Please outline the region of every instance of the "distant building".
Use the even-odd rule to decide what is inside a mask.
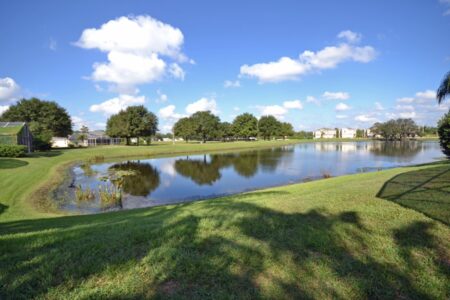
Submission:
[[[315,131],[314,132],[314,138],[318,139],[319,138],[336,138],[336,129],[324,128],[322,128]]]
[[[25,122],[0,122],[0,144],[19,145],[23,145],[27,147],[28,152],[31,152],[33,149],[33,138],[28,126]]]
[[[370,129],[367,129],[365,132],[366,137],[371,138],[381,138],[381,135],[373,133]]]
[[[340,130],[340,138],[356,138],[357,132],[357,130],[352,128],[343,128],[341,129]]]
[[[68,148],[70,143],[70,142],[69,138],[63,137],[53,137],[51,140],[51,147],[54,148]]]
[[[85,134],[85,137],[82,141],[80,137],[82,134],[81,132],[77,132],[70,136],[69,135],[69,140],[74,144],[76,144],[80,146],[89,147],[93,147],[103,145],[116,145],[121,144],[122,140],[121,138],[115,138],[108,136],[104,130],[95,130]]]

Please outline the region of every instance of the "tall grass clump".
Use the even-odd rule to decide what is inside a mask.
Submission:
[[[96,163],[103,162],[105,159],[106,158],[102,155],[96,155],[88,159],[88,162],[92,163]]]
[[[104,210],[117,207],[122,208],[122,193],[121,188],[116,187],[113,185],[107,185],[105,186],[100,186],[99,189],[100,207]]]
[[[88,186],[85,190],[80,186],[82,185],[77,185],[79,186],[76,186],[75,194],[77,202],[81,202],[90,201],[95,199],[95,194]]]

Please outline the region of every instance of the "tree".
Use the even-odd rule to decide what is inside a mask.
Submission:
[[[448,72],[444,77],[436,93],[436,97],[438,101],[439,104],[441,104],[444,99],[448,96],[450,95],[450,72]]]
[[[119,137],[126,138],[127,144],[128,146],[130,143],[130,138],[137,138],[138,144],[139,146],[139,137],[151,137],[156,133],[158,124],[158,119],[153,113],[148,111],[143,105],[139,106],[131,106],[126,109],[121,111],[117,114],[113,115],[108,119],[106,133],[112,137]]]
[[[335,128],[335,130],[336,138],[340,138],[341,136],[340,137],[341,133],[341,132],[339,128]]]
[[[438,123],[438,133],[441,147],[443,152],[446,156],[450,158],[450,111],[442,117]]]
[[[155,135],[156,131],[157,131],[158,121],[157,117],[153,113],[148,111],[144,106],[140,105],[141,106],[131,106],[126,109],[127,130],[130,137],[137,137],[137,143],[139,146],[139,137],[148,137],[147,141],[149,141],[151,136]]]
[[[190,140],[194,139],[196,136],[196,129],[193,120],[190,118],[186,117],[178,120],[174,125],[173,129],[175,136],[181,137],[187,142]]]
[[[203,143],[217,136],[217,132],[220,124],[220,119],[209,111],[200,111],[195,113],[191,117],[194,126],[196,134],[200,137]]]
[[[281,124],[274,116],[268,115],[270,116],[262,116],[259,121],[258,124],[259,134],[265,139],[270,139],[275,136],[280,135],[281,128]]]
[[[364,138],[365,136],[365,130],[361,129],[357,129],[356,132],[356,138]]]
[[[232,125],[228,122],[221,122],[218,127],[217,133],[217,137],[223,140],[228,140],[232,138],[234,136],[233,131]]]
[[[234,136],[242,138],[248,139],[251,137],[256,137],[258,133],[258,121],[256,117],[249,113],[246,113],[239,115],[233,120],[233,124],[232,124]]]
[[[83,125],[80,129],[81,134],[78,136],[78,140],[82,142],[83,144],[84,142],[88,136],[89,130],[87,126]]]
[[[284,140],[285,139],[289,136],[293,136],[294,134],[294,130],[292,124],[291,124],[287,122],[282,122],[280,125],[280,132]]]
[[[295,133],[295,138],[300,139],[313,139],[313,132],[304,131],[300,131]]]
[[[32,98],[30,99],[22,99],[16,104],[9,107],[0,117],[0,121],[18,121],[27,122],[33,135],[34,145],[37,149],[46,149],[50,148],[50,141],[53,136],[66,137],[72,133],[72,122],[70,117],[66,110],[53,101],[44,101],[37,98]]]
[[[374,134],[382,136],[385,140],[399,140],[404,139],[408,137],[415,137],[418,132],[418,127],[415,122],[411,119],[397,119],[395,120],[390,120],[386,122],[382,123],[377,122],[370,129]]]
[[[106,134],[112,137],[122,137],[127,139],[127,146],[129,143],[129,139],[127,129],[127,123],[126,112],[122,110],[118,114],[112,115],[112,116],[108,118],[107,123],[106,130]]]

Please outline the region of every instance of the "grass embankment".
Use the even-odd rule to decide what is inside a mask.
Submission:
[[[338,177],[324,180],[269,189],[207,201],[95,215],[11,221],[0,223],[0,298],[152,298],[301,298],[332,299],[390,298],[445,299],[450,297],[450,228],[443,223],[434,220],[417,211],[398,205],[393,201],[426,200],[441,201],[442,207],[449,214],[448,203],[450,166],[447,162],[423,166],[394,169],[378,172]],[[18,162],[8,162],[13,167],[6,172],[48,165],[53,161],[62,163],[64,155],[74,155],[69,152],[53,157],[44,157],[26,160],[29,164],[21,166]],[[18,172],[8,176],[23,180],[27,176]],[[413,176],[415,181],[401,180],[402,176]],[[414,195],[417,190],[423,195],[410,198],[404,195]],[[3,182],[6,175],[0,181],[2,188],[9,186]],[[412,186],[399,190],[401,184]],[[124,152],[139,151],[126,148]]]

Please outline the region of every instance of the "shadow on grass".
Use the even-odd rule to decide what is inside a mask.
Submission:
[[[385,183],[378,193],[377,197],[389,200],[397,203],[405,207],[411,208],[423,213],[432,218],[443,222],[450,226],[450,164],[447,162],[442,162],[433,167],[402,173],[395,176]]]
[[[415,284],[413,274],[417,274],[417,263],[410,258],[410,247],[428,247],[435,251],[437,243],[427,229],[414,231],[418,238],[413,240],[407,232],[409,228],[400,229],[394,236],[400,252],[405,255],[405,264],[393,265],[380,258],[372,257],[366,242],[370,231],[364,226],[358,213],[350,210],[335,215],[323,210],[285,213],[264,207],[253,201],[255,193],[241,195],[237,201],[220,200],[96,215],[0,223],[0,298],[74,298],[73,293],[81,299],[94,298],[243,298],[247,299],[264,298],[302,299],[325,298],[405,298],[430,299],[431,295]],[[289,192],[259,192],[257,196],[280,197]]]
[[[2,214],[7,210],[8,206],[5,205],[0,203],[0,216]]]
[[[6,159],[1,158],[3,159],[0,159],[0,169],[12,169],[22,167],[28,165],[28,162],[22,160],[5,158]]]
[[[31,158],[48,157],[55,157],[61,155],[63,152],[60,150],[50,150],[46,151],[35,151],[27,155],[27,157]]]

